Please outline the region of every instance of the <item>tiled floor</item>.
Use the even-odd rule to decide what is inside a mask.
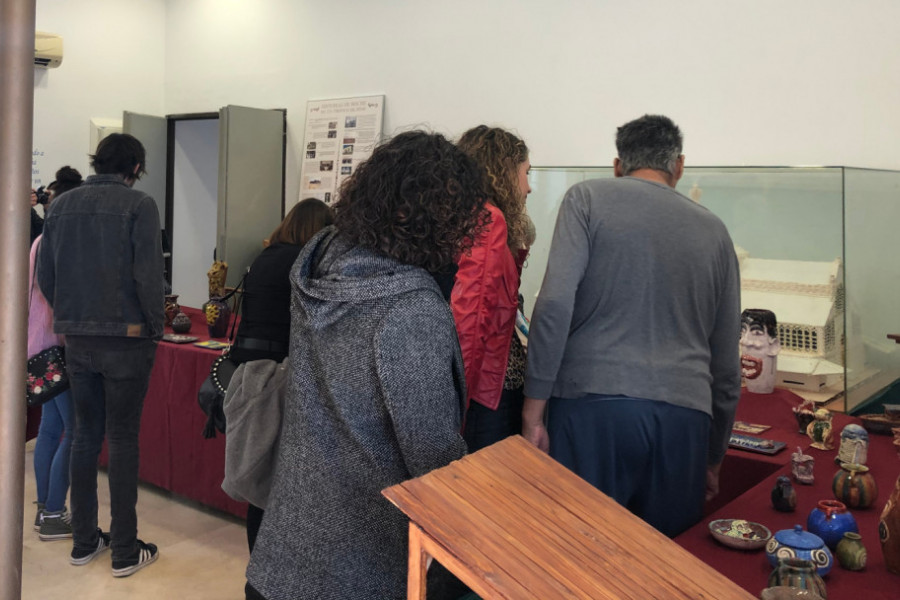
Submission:
[[[160,556],[157,562],[129,577],[118,579],[112,577],[109,552],[105,553],[86,566],[75,567],[68,563],[72,540],[41,542],[33,528],[36,495],[32,462],[34,445],[32,441],[26,448],[26,472],[24,505],[23,585],[22,598],[28,600],[127,599],[131,600],[175,598],[179,600],[238,600],[243,598],[244,574],[248,556],[243,522],[180,500],[155,488],[140,486],[138,504],[139,538],[159,545]],[[101,473],[98,483],[100,526],[107,531],[109,522],[109,505],[108,488],[105,474]]]

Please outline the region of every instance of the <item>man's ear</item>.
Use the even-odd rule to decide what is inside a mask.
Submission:
[[[614,170],[614,176],[618,178],[624,176],[624,172],[623,174],[622,169],[620,158],[616,157],[613,164]]]
[[[676,163],[675,172],[673,175],[674,179],[674,183],[676,183],[682,178],[684,171],[685,156],[682,154],[680,154]]]

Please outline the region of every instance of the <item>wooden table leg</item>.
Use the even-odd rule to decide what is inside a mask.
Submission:
[[[422,530],[410,521],[409,528],[409,547],[407,600],[425,600],[427,591],[426,588],[426,576],[428,559],[428,555],[424,549],[422,543],[423,534]]]

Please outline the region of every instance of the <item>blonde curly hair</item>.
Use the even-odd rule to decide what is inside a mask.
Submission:
[[[517,167],[528,159],[529,151],[524,141],[512,133],[501,128],[480,125],[466,131],[457,142],[457,146],[464,152],[476,160],[485,172],[487,186],[491,195],[491,200],[502,212],[506,221],[508,233],[507,243],[513,254],[525,247],[528,237],[528,217],[525,211],[525,197],[518,188],[517,175]]]

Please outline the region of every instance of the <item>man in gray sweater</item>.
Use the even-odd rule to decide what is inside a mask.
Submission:
[[[668,117],[647,115],[618,128],[616,140],[615,179],[586,181],[572,187],[562,201],[553,237],[546,274],[534,309],[528,352],[523,429],[525,437],[662,532],[672,537],[696,523],[702,516],[703,502],[718,493],[719,470],[726,450],[740,391],[739,339],[740,331],[740,296],[738,264],[730,237],[721,220],[673,189],[683,173],[682,134]],[[550,399],[546,429],[542,420]]]

